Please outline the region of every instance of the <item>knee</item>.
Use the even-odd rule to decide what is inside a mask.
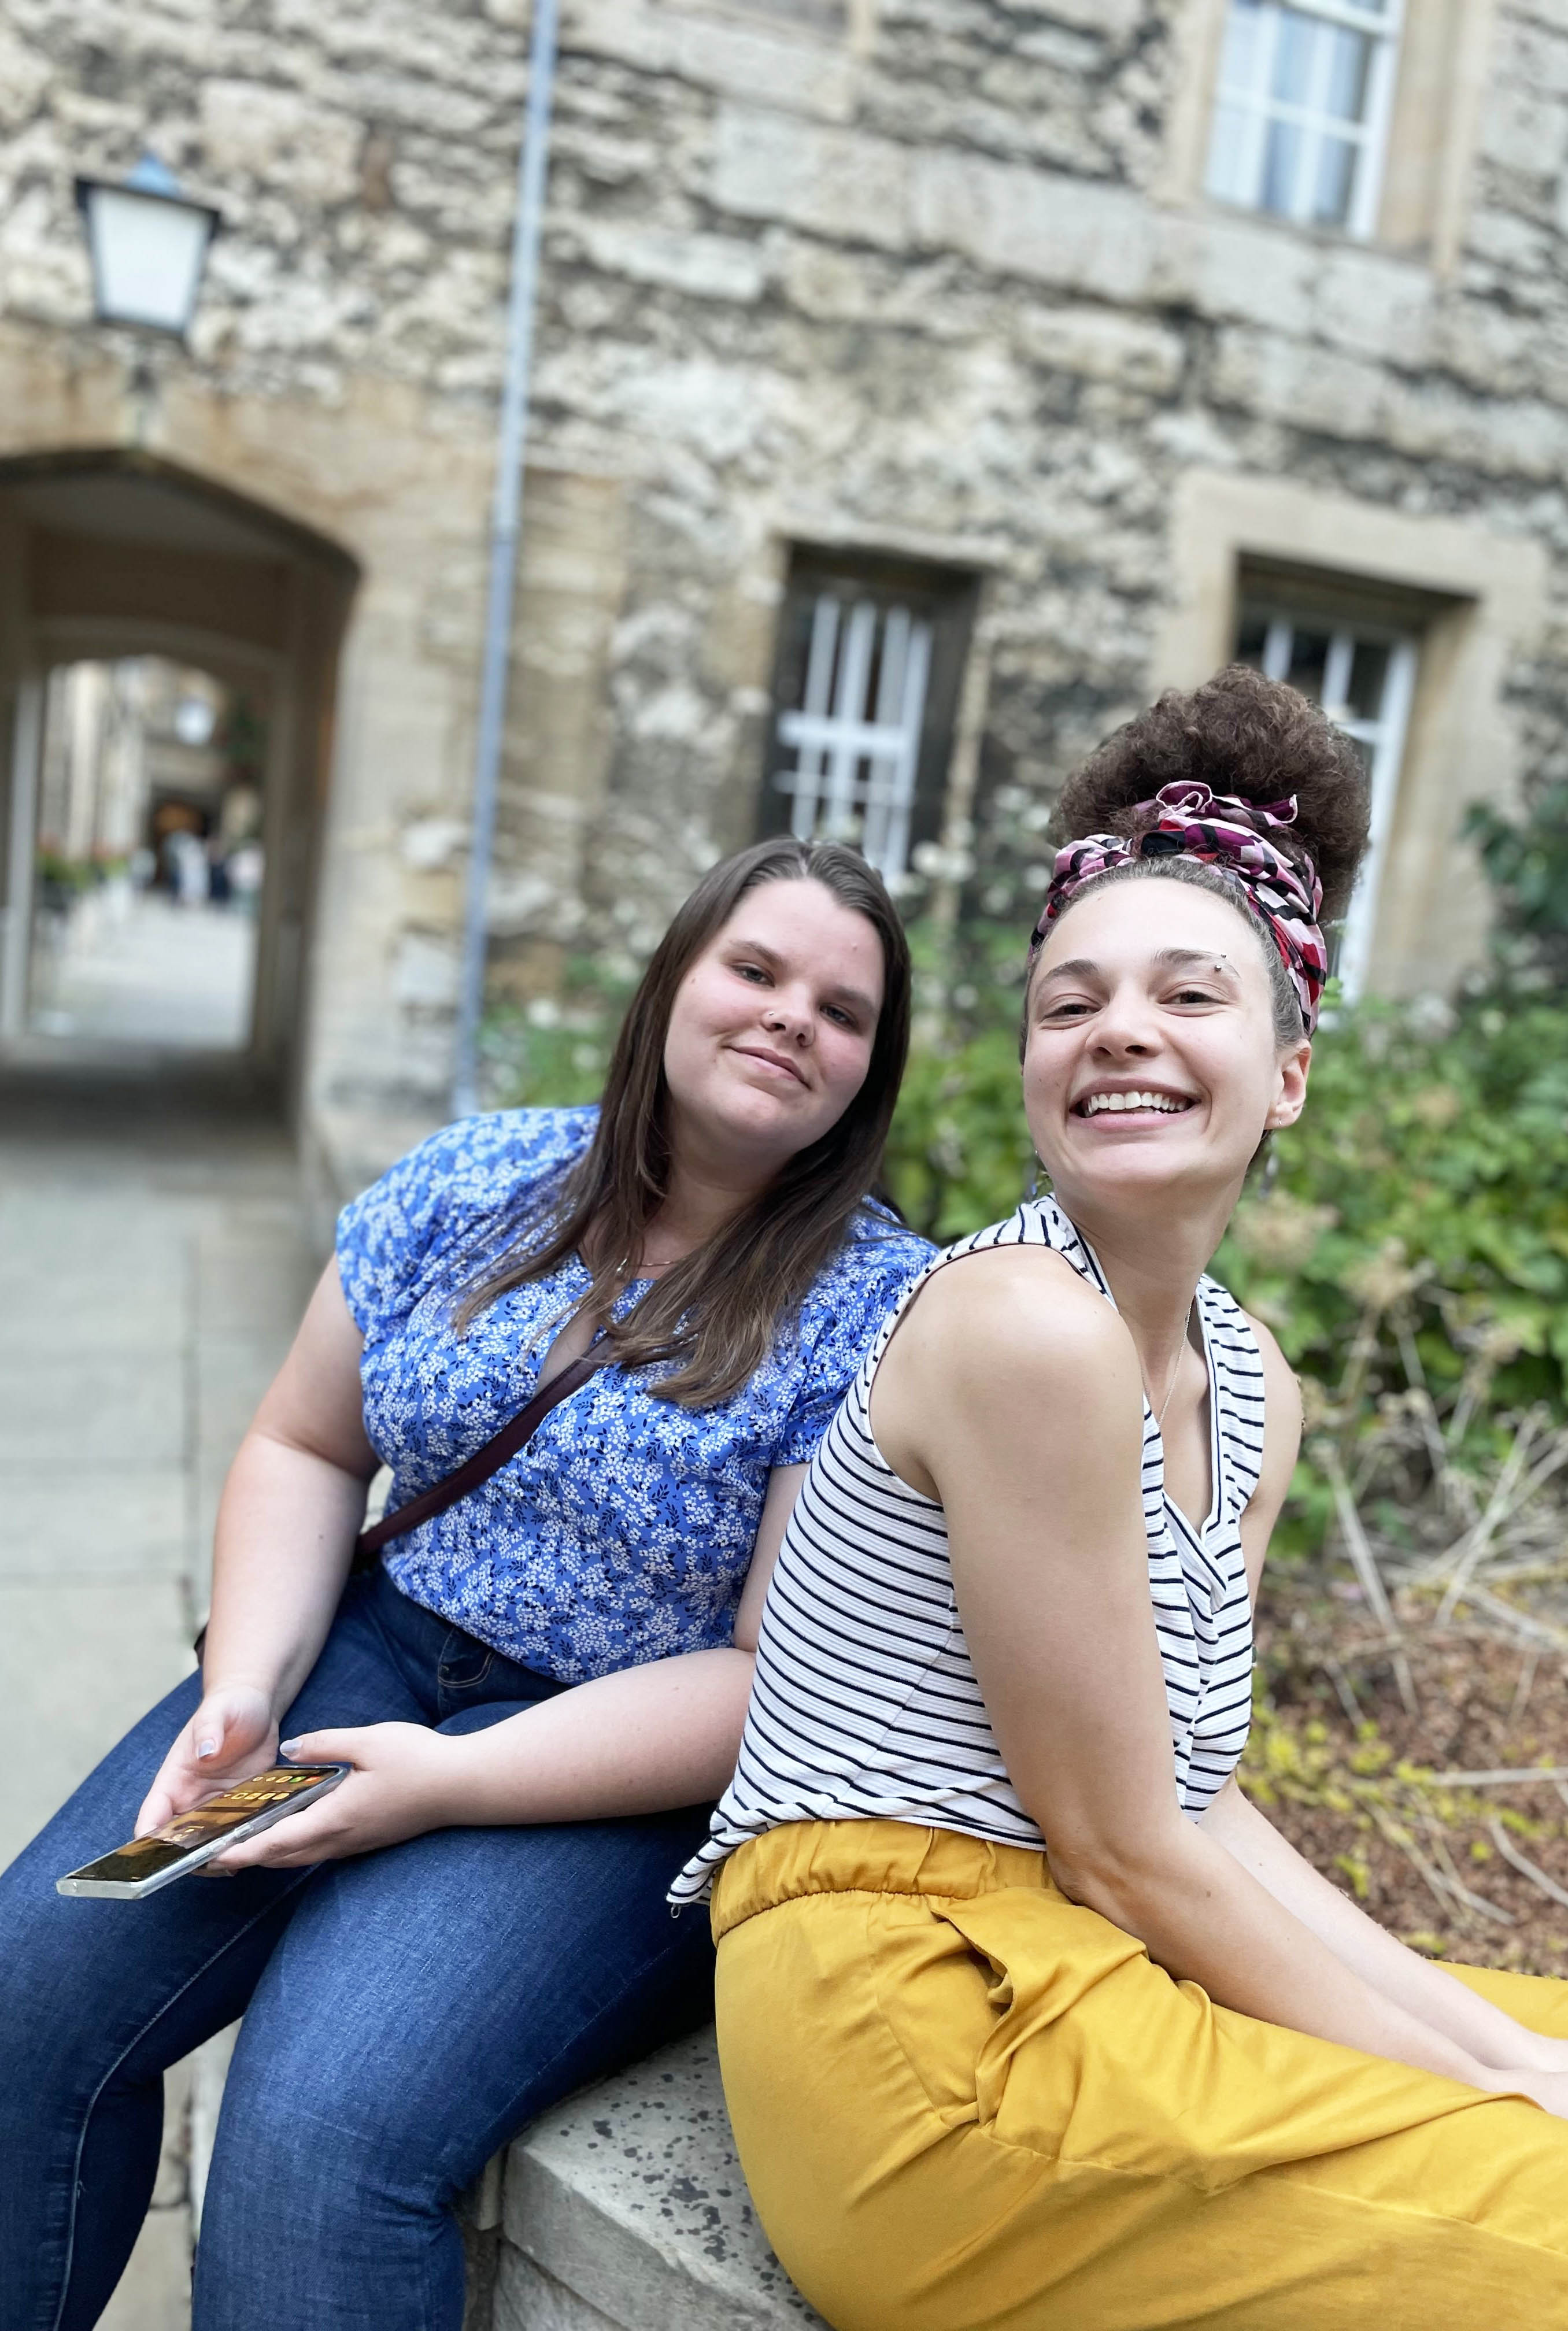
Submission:
[[[55,1897],[38,1898],[36,1888],[16,1883],[14,1870],[0,1879],[0,1965],[5,1971],[0,1985],[0,2056],[5,2085],[14,2095],[27,2092],[24,2064],[41,2069],[52,2061],[73,2062],[87,2041],[107,2044],[124,2011],[127,1974],[122,1937],[107,1932],[100,1904],[69,1904]]]
[[[243,2026],[225,2089],[212,2166],[212,2208],[218,2216],[237,2194],[256,2198],[280,2224],[292,2216],[316,2222],[346,2212],[353,2218],[384,2206],[396,2212],[435,2208],[437,2178],[431,2130],[418,2126],[394,2051],[377,2050],[368,2031],[354,2034],[323,2029],[320,2020],[305,2013],[285,2031],[271,2017],[261,2030]]]

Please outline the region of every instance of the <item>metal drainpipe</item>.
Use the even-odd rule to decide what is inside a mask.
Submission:
[[[506,364],[491,519],[489,579],[460,981],[452,1106],[454,1117],[472,1114],[477,1108],[478,1043],[486,970],[488,908],[507,690],[538,266],[556,54],[557,0],[535,0],[525,125],[519,157]]]

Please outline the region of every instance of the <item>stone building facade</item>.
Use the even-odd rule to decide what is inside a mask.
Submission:
[[[1483,944],[1482,906],[1457,828],[1467,798],[1510,799],[1562,771],[1568,681],[1568,5],[1554,0],[565,0],[556,86],[492,921],[497,985],[538,993],[572,947],[639,947],[714,856],[791,817],[881,818],[879,848],[958,880],[1002,804],[1046,800],[1078,755],[1164,683],[1191,683],[1240,650],[1317,688],[1363,734],[1381,832],[1377,876],[1354,935],[1360,974],[1388,991],[1442,987]],[[261,691],[272,739],[257,1032],[331,1179],[352,1182],[446,1110],[515,168],[527,71],[527,0],[14,0],[0,28],[0,685],[11,703],[9,937],[15,959],[41,673],[68,655],[159,651]],[[144,344],[95,323],[72,175],[122,176],[149,147],[223,217],[188,346]]]

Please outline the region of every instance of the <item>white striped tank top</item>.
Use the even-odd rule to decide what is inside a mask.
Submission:
[[[875,1371],[904,1308],[931,1273],[968,1252],[1004,1243],[1047,1244],[1110,1300],[1099,1262],[1057,1204],[1040,1199],[938,1255],[888,1318],[819,1448],[793,1512],[765,1604],[752,1695],[735,1776],[714,1813],[708,1840],[670,1889],[674,1904],[702,1898],[722,1860],[746,1841],[784,1823],[877,1817],[946,1828],[999,1842],[1041,1848],[1045,1841],[1012,1787],[988,1721],[956,1611],[943,1508],[906,1484],[885,1460],[871,1433],[869,1402]],[[1145,1401],[1142,1474],[1152,1604],[1169,1711],[1180,1804],[1196,1819],[1237,1765],[1249,1732],[1252,1659],[1251,1608],[1239,1522],[1259,1480],[1264,1432],[1264,1375],[1256,1338],[1233,1299],[1205,1276],[1195,1299],[1209,1375],[1212,1507],[1199,1529],[1165,1497],[1162,1436]]]

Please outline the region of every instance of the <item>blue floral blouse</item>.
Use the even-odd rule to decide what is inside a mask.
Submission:
[[[808,1462],[885,1316],[934,1251],[879,1207],[867,1206],[754,1376],[724,1404],[698,1411],[653,1396],[658,1372],[607,1365],[547,1414],[525,1449],[476,1491],[386,1547],[382,1560],[408,1596],[517,1660],[566,1683],[729,1641],[771,1468]],[[362,1375],[367,1436],[394,1477],[388,1510],[433,1485],[483,1444],[529,1397],[556,1327],[589,1282],[576,1258],[546,1279],[520,1286],[479,1314],[461,1338],[451,1326],[452,1299],[590,1143],[595,1108],[514,1110],[461,1120],[431,1137],[343,1211],[337,1226],[337,1265],[349,1309],[365,1337]]]

